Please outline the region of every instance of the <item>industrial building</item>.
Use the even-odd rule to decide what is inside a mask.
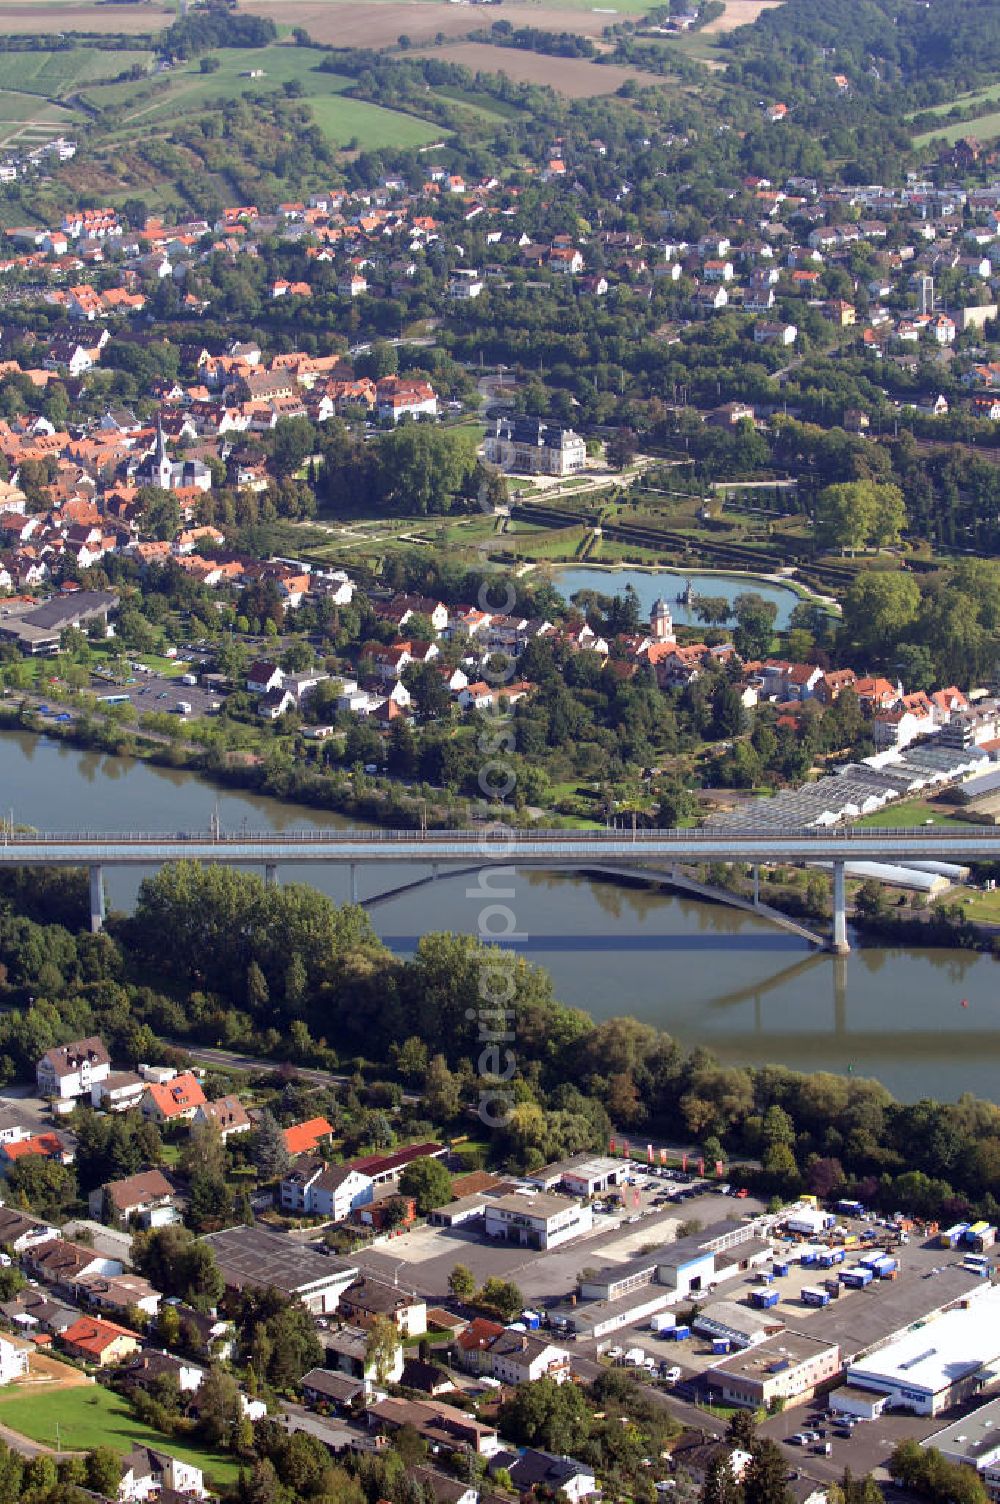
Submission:
[[[488,1237],[543,1251],[554,1248],[592,1229],[593,1215],[591,1207],[569,1198],[542,1193],[533,1196],[514,1193],[489,1202],[485,1209],[485,1232]]]
[[[804,1333],[788,1330],[724,1359],[710,1368],[705,1375],[708,1384],[719,1392],[723,1402],[755,1409],[769,1406],[776,1401],[790,1402],[810,1398],[820,1385],[836,1376],[840,1368],[840,1355],[837,1347]]]
[[[1000,1289],[990,1288],[981,1298],[914,1329],[848,1367],[847,1380],[852,1387],[876,1391],[887,1396],[890,1407],[909,1410],[919,1415],[936,1415],[956,1403],[971,1398],[991,1379],[1000,1360]]]
[[[600,1194],[623,1183],[633,1175],[634,1168],[631,1162],[604,1156],[579,1155],[547,1166],[527,1177],[530,1183],[547,1192],[562,1188],[569,1194],[584,1198]]]
[[[337,1309],[341,1294],[358,1278],[359,1270],[343,1259],[319,1254],[297,1242],[289,1236],[257,1225],[253,1227],[239,1226],[204,1235],[202,1241],[212,1248],[227,1288],[238,1290],[248,1287],[274,1287],[289,1296],[298,1296],[312,1314],[329,1314]]]
[[[1000,1399],[995,1399],[927,1438],[921,1443],[924,1448],[934,1448],[948,1462],[973,1468],[978,1472],[989,1499],[995,1504],[1000,1500]]]

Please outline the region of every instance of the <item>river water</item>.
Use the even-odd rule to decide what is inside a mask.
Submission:
[[[611,596],[623,593],[629,584],[636,590],[644,620],[649,618],[654,601],[662,595],[669,602],[675,623],[682,625],[700,625],[695,611],[677,600],[689,580],[695,595],[723,597],[731,603],[740,593],[755,593],[777,605],[776,628],[787,628],[792,611],[800,598],[793,589],[767,580],[722,573],[663,569],[649,570],[635,568],[581,565],[558,568],[552,571],[552,584],[567,601],[580,590],[587,589]]]
[[[727,1063],[782,1063],[793,1068],[877,1076],[901,1098],[954,1098],[964,1091],[1000,1099],[1000,969],[992,957],[960,951],[857,948],[845,959],[822,954],[756,916],[682,897],[564,875],[525,872],[514,875],[512,900],[526,956],[551,970],[559,998],[600,1018],[630,1014],[670,1031],[686,1048],[703,1042]],[[282,829],[351,824],[342,817],[218,788],[193,774],[77,749],[30,733],[0,732],[0,813],[47,831],[207,830],[216,810],[223,829]],[[474,934],[482,902],[467,878],[447,878],[376,906],[371,921],[388,945],[410,953],[423,933],[444,928]],[[290,865],[280,868],[281,879],[312,882],[340,902],[348,897],[345,871]],[[141,874],[132,869],[106,870],[110,904],[123,909],[131,903]],[[360,897],[375,894],[386,880],[374,869],[360,869]],[[418,872],[395,872],[391,886]]]

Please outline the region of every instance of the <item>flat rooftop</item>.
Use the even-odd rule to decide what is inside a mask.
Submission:
[[[850,1382],[865,1388],[865,1381],[898,1384],[936,1394],[1000,1358],[1000,1289],[992,1290],[968,1307],[948,1312],[879,1349],[852,1366],[849,1374]]]
[[[832,1344],[804,1333],[788,1329],[749,1349],[733,1354],[712,1365],[712,1371],[753,1379],[760,1380],[796,1366],[830,1350]]]
[[[957,1421],[928,1437],[920,1444],[925,1447],[933,1447],[944,1454],[954,1456],[961,1455],[971,1463],[979,1462],[993,1453],[1000,1451],[1000,1396]]]
[[[274,1286],[288,1295],[306,1289],[348,1282],[357,1277],[359,1270],[345,1259],[320,1254],[298,1243],[286,1234],[259,1227],[240,1226],[205,1235],[201,1240],[212,1248],[227,1286],[234,1288]]]
[[[807,1320],[809,1334],[838,1345],[845,1363],[849,1363],[919,1321],[976,1292],[981,1299],[985,1294],[983,1281],[956,1263],[942,1265],[936,1274],[904,1273],[896,1282],[876,1281],[866,1289],[849,1291]]]
[[[540,1192],[533,1195],[527,1195],[516,1193],[493,1199],[487,1206],[487,1212],[498,1210],[514,1214],[519,1214],[548,1220],[580,1205],[575,1199],[547,1193]]]

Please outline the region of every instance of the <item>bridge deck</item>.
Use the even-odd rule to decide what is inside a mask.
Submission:
[[[971,825],[959,828],[905,828],[847,827],[823,832],[814,829],[747,834],[712,829],[636,831],[459,831],[339,830],[275,832],[219,832],[28,834],[6,832],[0,840],[0,864],[87,865],[153,865],[181,859],[229,863],[400,863],[551,865],[584,866],[608,861],[632,866],[652,862],[724,860],[749,862],[950,859],[1000,861],[1000,829]]]

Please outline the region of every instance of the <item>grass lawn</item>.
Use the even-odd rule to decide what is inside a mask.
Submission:
[[[960,903],[967,918],[971,921],[979,921],[985,923],[1000,924],[1000,889],[988,892],[957,887],[945,895],[946,903]]]
[[[984,139],[1000,134],[1000,112],[993,112],[974,119],[942,125],[913,138],[913,144],[917,149],[942,138],[949,144],[953,144],[964,137],[974,135]]]
[[[273,94],[289,81],[302,85],[302,99],[310,106],[320,128],[335,145],[344,145],[356,136],[365,149],[419,146],[441,138],[440,128],[409,115],[340,96],[354,83],[349,77],[321,70],[319,65],[327,55],[316,49],[277,44],[257,49],[221,49],[214,55],[220,66],[215,72],[203,74],[198,63],[188,64],[156,78],[92,87],[86,91],[86,102],[98,108],[115,107],[123,112],[121,135],[127,139],[169,123],[181,116],[198,113],[211,101]],[[244,75],[262,69],[264,77],[252,79]]]
[[[948,806],[919,799],[890,803],[886,808],[857,822],[860,826],[883,828],[904,828],[924,826],[930,820],[935,824],[942,824],[952,822],[955,818],[950,812]]]
[[[219,1484],[231,1485],[238,1481],[239,1467],[235,1458],[169,1439],[134,1419],[124,1399],[99,1385],[28,1393],[13,1384],[0,1390],[0,1423],[35,1441],[54,1447],[58,1444],[62,1449],[86,1451],[105,1444],[124,1454],[139,1444],[161,1449],[201,1468]]]

